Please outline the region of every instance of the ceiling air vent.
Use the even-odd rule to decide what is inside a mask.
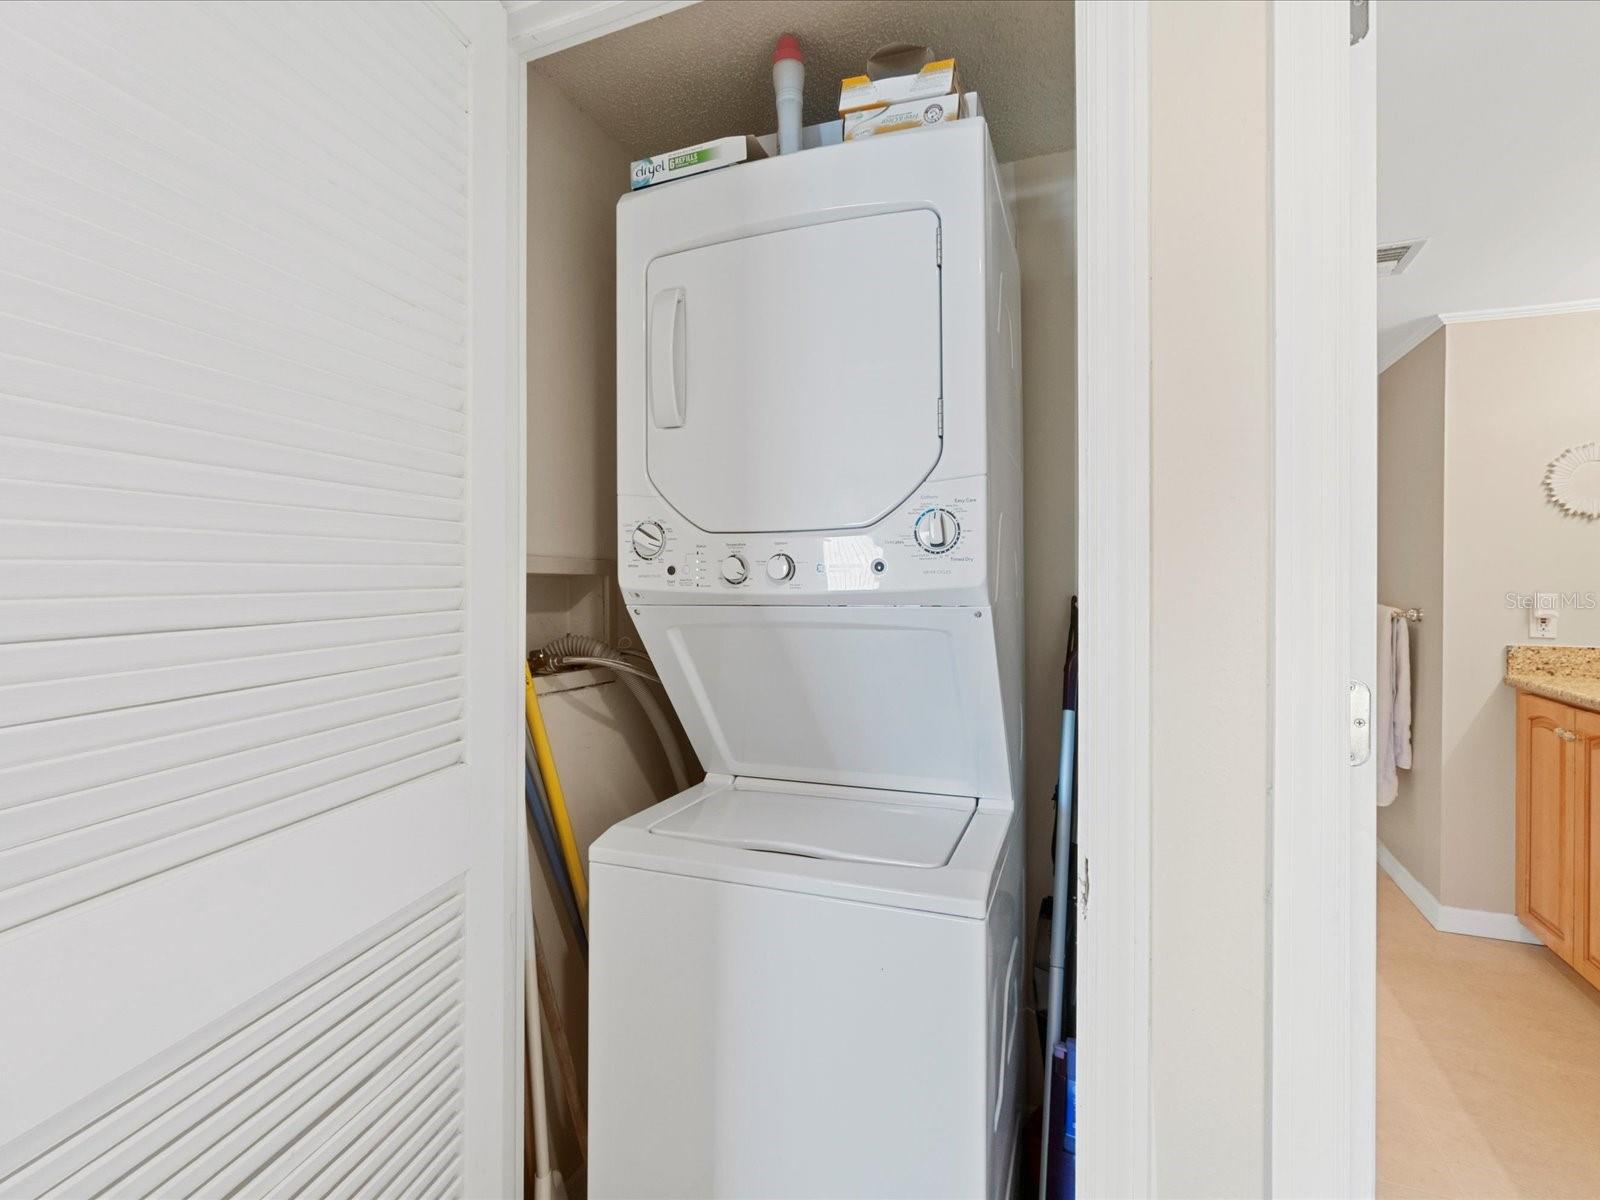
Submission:
[[[1410,241],[1381,245],[1377,249],[1377,275],[1382,276],[1399,275],[1409,266],[1426,243],[1426,239],[1415,239]]]

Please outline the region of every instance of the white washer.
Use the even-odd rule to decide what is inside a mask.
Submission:
[[[703,783],[612,828],[591,847],[590,1195],[608,1197],[1004,1197],[1013,1174],[1022,964],[1021,731],[1021,502],[1017,260],[985,123],[974,117],[928,130],[757,162],[627,196],[618,208],[619,578],[628,607],[709,776]]]

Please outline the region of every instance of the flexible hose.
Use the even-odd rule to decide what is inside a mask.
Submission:
[[[528,722],[533,737],[536,759],[543,780],[552,818],[571,879],[572,888],[581,913],[587,913],[588,887],[548,737],[540,709],[531,669],[525,663],[525,704]]]
[[[557,637],[535,651],[536,658],[557,660],[573,656],[583,656],[609,658],[617,657],[617,652],[601,639],[586,635],[568,633]]]
[[[683,791],[690,787],[685,761],[675,735],[660,704],[641,680],[631,673],[624,672],[617,677],[630,691],[652,725],[664,752],[677,789]],[[615,669],[619,664],[609,664]]]
[[[534,662],[537,667],[555,669],[571,664],[603,666],[635,673],[655,683],[660,682],[653,674],[627,661],[631,658],[645,658],[640,652],[619,651],[597,638],[578,634],[567,634],[556,638],[534,652]]]
[[[562,667],[574,665],[599,667],[608,669],[659,685],[660,681],[656,675],[649,671],[624,660],[611,658],[583,656],[566,656],[557,661],[557,665]]]
[[[552,668],[568,665],[598,666],[614,671],[640,705],[660,742],[677,789],[681,791],[689,787],[687,767],[681,748],[660,704],[652,693],[639,683],[640,679],[659,684],[658,677],[626,660],[626,656],[643,657],[638,652],[617,651],[596,637],[568,633],[553,640],[535,652],[536,660]]]

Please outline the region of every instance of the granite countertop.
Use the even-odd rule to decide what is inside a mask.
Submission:
[[[1506,684],[1517,689],[1562,703],[1600,712],[1600,647],[1515,645],[1507,647]]]

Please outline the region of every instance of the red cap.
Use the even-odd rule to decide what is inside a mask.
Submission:
[[[773,52],[772,59],[774,63],[785,60],[795,60],[804,63],[804,57],[797,38],[794,34],[786,33],[780,36]]]

